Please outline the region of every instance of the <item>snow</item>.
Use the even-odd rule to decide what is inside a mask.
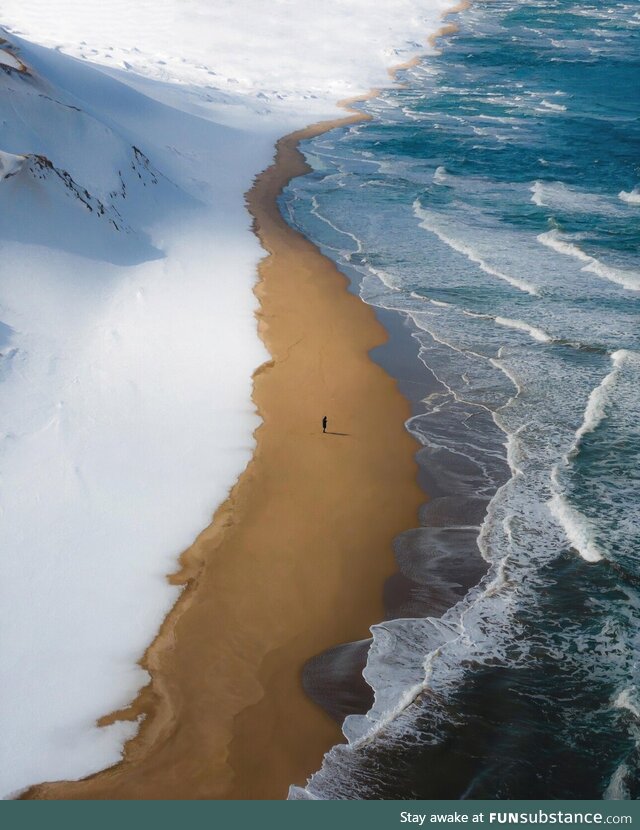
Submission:
[[[0,66],[8,67],[12,69],[16,69],[20,70],[22,68],[20,62],[9,52],[0,48]]]
[[[115,68],[124,68],[161,81],[173,81],[232,94],[266,95],[269,108],[287,103],[313,113],[332,111],[336,100],[388,82],[387,68],[423,50],[428,34],[435,29],[439,14],[453,3],[440,0],[392,0],[380,5],[367,0],[272,0],[268,4],[259,0],[170,0],[160,3],[155,0],[110,0],[109,4],[96,0],[3,0],[0,6],[3,24],[43,44]]]
[[[4,25],[0,79],[0,464],[0,732],[0,793],[7,796],[41,780],[80,777],[115,763],[137,724],[122,722],[98,729],[96,719],[129,703],[148,678],[137,663],[179,593],[165,579],[176,567],[178,555],[207,524],[250,458],[258,418],[251,401],[251,374],[267,357],[256,330],[253,288],[260,251],[242,197],[255,175],[269,163],[277,136],[338,112],[335,101],[388,82],[387,67],[421,51],[446,5],[444,0],[395,0],[375,9],[369,0],[284,0],[129,2],[4,0],[0,5]]]
[[[0,151],[0,181],[16,174],[20,170],[25,159],[25,156],[16,155]]]

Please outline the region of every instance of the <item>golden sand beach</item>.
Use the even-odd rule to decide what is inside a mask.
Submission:
[[[33,787],[22,797],[53,799],[137,799],[286,798],[289,784],[303,785],[332,745],[344,739],[338,727],[302,690],[301,671],[306,660],[333,645],[368,637],[370,625],[383,620],[382,585],[395,570],[391,543],[396,534],[416,524],[418,507],[426,498],[417,483],[414,455],[419,446],[403,427],[410,408],[391,377],[369,358],[369,351],[387,339],[371,308],[347,290],[347,280],[313,244],[286,224],[279,212],[277,198],[289,180],[310,170],[297,146],[301,140],[364,118],[361,113],[318,124],[279,140],[274,164],[260,175],[246,198],[256,231],[267,254],[258,267],[259,330],[272,358],[255,372],[253,399],[263,422],[256,432],[254,456],[212,521],[181,558],[181,568],[169,581],[185,588],[141,662],[152,678],[128,709],[110,714],[100,722],[141,718],[139,733],[126,746],[121,763],[80,781],[47,783]],[[322,434],[322,416],[329,418],[328,434]]]
[[[286,182],[309,169],[297,147],[299,140],[333,127],[334,123],[318,125],[280,140],[275,163],[258,178],[247,199],[258,234],[269,255],[260,264],[256,293],[260,301],[259,330],[273,358],[254,374],[254,401],[264,422],[257,431],[254,457],[209,526],[182,556],[182,570],[170,580],[187,587],[142,661],[153,679],[129,710],[107,718],[145,716],[138,735],[127,745],[122,763],[82,781],[47,784],[30,789],[28,798],[285,798],[290,783],[302,784],[320,763],[324,752],[343,738],[337,725],[304,695],[300,681],[301,668],[309,657],[335,644],[368,636],[368,626],[382,619],[381,585],[395,568],[390,545],[395,534],[414,524],[423,494],[416,483],[415,444],[403,427],[410,408],[391,378],[369,358],[368,352],[387,338],[372,309],[347,291],[347,280],[318,249],[283,221],[275,200]],[[328,415],[328,434],[322,434],[321,419]]]

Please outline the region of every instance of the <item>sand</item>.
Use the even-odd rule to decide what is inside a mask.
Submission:
[[[259,267],[259,331],[272,357],[254,376],[254,401],[264,422],[256,432],[255,455],[210,526],[182,556],[180,573],[170,579],[187,587],[142,661],[153,679],[128,711],[104,718],[145,716],[139,733],[126,747],[122,763],[82,781],[39,785],[28,792],[30,798],[285,798],[290,784],[304,784],[331,745],[343,739],[338,726],[304,694],[299,677],[305,660],[335,644],[368,636],[368,627],[383,618],[382,585],[395,569],[390,545],[395,534],[415,524],[424,495],[416,483],[415,443],[403,427],[410,408],[393,381],[367,354],[387,338],[372,309],[347,291],[347,280],[316,247],[282,221],[275,199],[289,179],[308,170],[297,141],[363,116],[355,115],[337,122],[320,124],[280,140],[274,165],[258,177],[247,199],[262,244],[269,253]],[[328,433],[322,434],[321,418],[329,418]]]
[[[208,527],[181,557],[181,569],[169,581],[186,587],[141,662],[153,678],[128,709],[106,716],[100,723],[143,717],[139,733],[125,747],[122,763],[77,782],[58,782],[34,786],[22,797],[52,799],[284,799],[291,784],[302,785],[319,766],[324,753],[344,738],[336,723],[305,695],[301,683],[301,668],[309,658],[338,644],[368,637],[370,625],[383,620],[382,588],[395,569],[391,546],[394,535],[417,524],[418,509],[426,496],[417,483],[416,451],[420,448],[403,427],[411,408],[391,377],[368,357],[370,350],[388,339],[372,308],[347,291],[348,281],[315,246],[284,223],[275,200],[289,180],[310,170],[298,148],[298,141],[367,117],[358,112],[345,118],[317,124],[279,140],[274,164],[259,176],[246,199],[267,256],[258,267],[259,332],[272,358],[255,372],[253,399],[263,421],[256,433],[255,455]],[[456,29],[448,24],[429,40]],[[321,419],[328,415],[328,434],[322,434]]]

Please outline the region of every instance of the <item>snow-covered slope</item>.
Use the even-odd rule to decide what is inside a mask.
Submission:
[[[116,761],[130,726],[94,727],[97,717],[128,701],[147,678],[136,664],[177,594],[165,581],[181,549],[203,528],[250,456],[252,431],[258,422],[250,404],[250,373],[266,357],[255,332],[251,288],[259,249],[251,237],[241,195],[252,175],[237,159],[254,151],[254,136],[198,119],[153,101],[91,67],[60,54],[19,43],[19,54],[29,73],[0,73],[2,176],[0,183],[0,505],[0,614],[1,775],[4,794],[41,779],[78,776]]]
[[[448,0],[388,0],[377,3],[367,0],[241,0],[134,0],[1,0],[0,23],[41,43],[112,68],[122,68],[162,81],[174,81],[197,88],[200,94],[228,94],[233,102],[239,96],[254,96],[255,110],[319,113],[333,111],[336,101],[388,81],[387,68],[424,49],[427,35],[435,29],[440,12],[454,4]]]
[[[14,30],[0,33],[0,347],[0,792],[7,795],[40,780],[80,777],[117,761],[132,724],[96,727],[96,719],[130,701],[147,676],[136,664],[178,593],[165,582],[179,554],[207,523],[250,457],[257,418],[250,401],[252,371],[267,357],[255,331],[253,287],[259,251],[242,198],[254,175],[269,163],[277,136],[334,112],[337,99],[386,81],[386,67],[407,57],[435,27],[445,0],[394,0],[375,12],[368,0],[329,0],[320,7],[309,0],[270,3],[187,0],[167,2],[1,2],[0,18]]]

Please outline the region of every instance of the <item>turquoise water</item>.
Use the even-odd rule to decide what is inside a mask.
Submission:
[[[416,590],[433,578],[434,566],[456,548],[484,558],[487,574],[448,610],[389,622],[376,630],[365,676],[376,691],[376,704],[368,716],[351,715],[344,725],[350,744],[332,751],[301,797],[375,798],[640,797],[640,676],[640,3],[492,2],[477,2],[459,17],[460,31],[442,42],[442,52],[403,74],[404,87],[388,90],[364,106],[372,121],[334,131],[302,145],[315,172],[291,183],[281,199],[285,215],[339,264],[366,303],[398,313],[411,332],[414,349],[404,360],[419,362],[435,379],[432,391],[414,402],[415,414],[407,425],[424,446],[419,460],[433,476],[432,511],[411,537],[410,569],[399,563]]]

